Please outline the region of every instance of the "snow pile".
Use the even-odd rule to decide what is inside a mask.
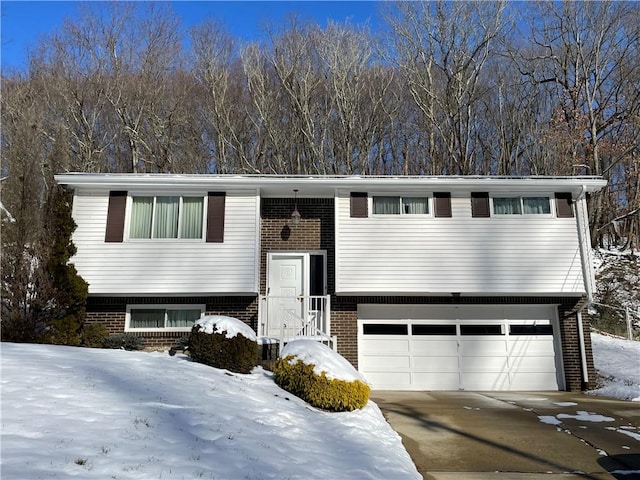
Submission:
[[[321,375],[324,371],[327,378],[347,381],[349,382],[358,380],[366,384],[367,383],[363,376],[343,357],[335,352],[330,347],[313,340],[296,340],[288,343],[283,349],[281,356],[284,358],[290,355],[296,357],[289,362],[294,364],[298,359],[307,365],[314,365],[314,374]]]
[[[595,368],[605,382],[601,388],[588,393],[626,400],[640,401],[640,342],[631,341],[593,333],[591,335]]]
[[[271,374],[259,368],[249,375],[235,375],[191,361],[185,356],[170,357],[165,353],[134,352],[56,346],[1,343],[2,393],[1,467],[3,479],[161,479],[217,478],[222,479],[417,479],[421,478],[397,435],[386,422],[377,406],[370,401],[364,409],[346,413],[330,413],[319,411],[281,389],[273,382]]]
[[[240,320],[232,317],[217,315],[212,315],[203,317],[195,322],[195,325],[199,325],[202,331],[209,334],[226,332],[225,338],[232,338],[239,334],[251,340],[256,341],[257,339],[256,333],[246,324]]]

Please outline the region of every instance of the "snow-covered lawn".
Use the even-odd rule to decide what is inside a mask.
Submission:
[[[626,400],[640,401],[640,342],[635,342],[594,333],[591,334],[595,368],[604,380],[604,385],[600,388],[589,393]]]
[[[150,353],[40,345],[1,343],[1,440],[0,475],[3,480],[24,479],[291,479],[417,479],[421,478],[396,433],[387,424],[377,406],[371,402],[362,410],[346,413],[329,413],[317,410],[276,386],[269,373],[259,368],[249,375],[233,374],[193,362],[184,356],[171,357],[166,353]]]
[[[371,402],[363,410],[347,413],[329,413],[316,410],[276,386],[269,373],[260,369],[249,375],[233,374],[192,362],[185,356],[170,357],[165,353],[146,353],[55,346],[1,343],[1,438],[0,475],[3,480],[24,479],[289,479],[416,479],[420,478],[399,437],[387,424],[376,405]],[[640,344],[592,333],[595,366],[606,382],[604,387],[591,393],[640,402]]]

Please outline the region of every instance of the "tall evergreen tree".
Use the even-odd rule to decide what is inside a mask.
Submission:
[[[76,248],[71,239],[76,224],[71,215],[72,195],[61,186],[56,185],[49,190],[46,206],[42,246],[47,253],[44,266],[45,288],[47,295],[47,305],[45,322],[47,326],[42,340],[51,343],[70,345],[79,345],[81,341],[81,334],[84,321],[88,291],[88,285],[78,273],[74,265],[68,262],[76,252]]]

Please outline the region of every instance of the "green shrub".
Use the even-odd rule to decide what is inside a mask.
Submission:
[[[188,349],[191,357],[194,361],[218,368],[238,373],[249,373],[258,363],[258,346],[255,340],[250,339],[240,334],[227,338],[225,332],[217,333],[206,333],[197,323],[192,329],[189,339]]]
[[[144,339],[130,333],[124,333],[122,334],[112,335],[108,337],[104,340],[103,347],[111,349],[122,349],[131,351],[140,350],[144,348]]]
[[[370,391],[370,387],[360,380],[350,381],[327,378],[325,371],[319,375],[314,372],[314,365],[306,364],[292,355],[290,355],[277,361],[273,371],[275,382],[282,388],[304,400],[313,406],[326,410],[339,412],[344,411],[351,411],[362,408],[367,404]]]
[[[50,319],[47,327],[43,333],[37,340],[41,343],[45,343],[58,345],[77,346],[81,345],[81,336],[80,332],[82,328],[82,323],[75,317],[71,315],[55,319]]]
[[[190,339],[190,334],[185,334],[178,339],[177,344],[178,346],[188,348]]]
[[[109,335],[108,331],[105,325],[101,323],[85,323],[82,330],[81,337],[81,342],[82,346],[92,348],[98,348],[103,347],[105,341]]]

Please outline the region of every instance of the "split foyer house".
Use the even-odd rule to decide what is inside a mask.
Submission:
[[[585,312],[594,288],[586,196],[607,184],[597,177],[366,177],[134,174],[69,174],[57,175],[56,180],[74,191],[73,216],[78,226],[73,238],[78,251],[72,261],[89,286],[87,322],[103,322],[111,333],[131,332],[144,337],[148,346],[169,346],[190,330],[194,320],[208,313],[239,317],[261,335],[281,344],[295,337],[315,338],[333,347],[359,369],[375,389],[437,390],[581,390],[595,381],[588,322]]]

